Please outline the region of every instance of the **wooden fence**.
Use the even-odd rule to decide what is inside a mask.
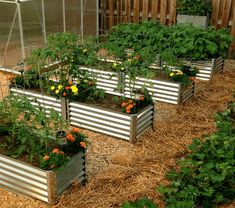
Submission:
[[[176,4],[177,0],[100,0],[100,27],[101,31],[105,32],[112,26],[122,22],[139,22],[143,20],[154,19],[158,20],[164,24],[169,25],[176,23],[176,18],[177,14],[176,9]],[[211,21],[209,23],[219,29],[220,28],[227,27],[231,30],[231,34],[235,37],[235,0],[211,0],[212,4]],[[232,46],[235,50],[235,41]]]

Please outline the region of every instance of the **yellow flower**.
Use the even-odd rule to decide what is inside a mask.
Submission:
[[[51,88],[50,88],[52,91],[55,90],[55,86],[51,86]]]
[[[174,76],[174,73],[170,73],[170,77]]]
[[[121,67],[121,70],[124,71],[126,69],[123,67]]]
[[[71,85],[71,89],[72,91],[75,95],[78,94],[78,88],[77,87],[73,85],[72,87]]]
[[[58,85],[58,90],[60,90],[64,87],[62,85]]]
[[[86,53],[88,50],[89,49],[85,49],[84,48],[83,53]]]
[[[117,63],[113,63],[113,67],[116,68],[117,67]]]
[[[60,91],[59,90],[55,90],[55,92],[57,95]]]

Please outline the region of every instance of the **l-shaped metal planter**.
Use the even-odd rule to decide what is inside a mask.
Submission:
[[[54,203],[57,197],[77,179],[81,184],[86,181],[85,166],[85,152],[80,152],[73,156],[70,160],[67,165],[61,167],[55,170],[48,171],[38,168],[26,163],[9,157],[4,155],[0,154],[0,187],[14,192],[21,193],[48,203]]]

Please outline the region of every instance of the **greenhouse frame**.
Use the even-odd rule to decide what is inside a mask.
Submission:
[[[97,0],[92,1],[84,0],[71,0],[69,1],[63,0],[0,0],[0,7],[1,11],[0,16],[0,68],[16,69],[17,68],[22,67],[23,60],[28,57],[32,49],[41,47],[45,42],[49,34],[59,32],[74,32],[82,36],[86,35],[98,35],[99,31],[99,1]]]

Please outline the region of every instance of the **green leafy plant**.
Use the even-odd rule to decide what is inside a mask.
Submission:
[[[222,203],[226,203],[235,198],[235,192],[234,188],[235,182],[235,172],[234,168],[235,162],[235,120],[230,109],[226,109],[226,110],[215,115],[218,131],[211,135],[204,138],[203,140],[195,139],[189,147],[190,153],[187,157],[180,160],[179,163],[179,168],[173,170],[168,173],[167,177],[171,182],[171,184],[167,186],[160,186],[159,191],[165,195],[166,207],[173,208],[179,208],[183,207],[187,208],[196,207],[216,207]]]
[[[66,164],[73,155],[81,151],[85,151],[88,143],[85,135],[78,131],[78,129],[74,128],[67,134],[67,146],[60,150],[62,147],[60,142],[56,138],[57,132],[68,128],[67,123],[56,111],[52,110],[47,115],[45,112],[39,105],[36,109],[26,97],[10,95],[0,102],[0,118],[2,122],[0,124],[0,134],[1,138],[0,145],[0,152],[17,159],[22,159],[25,161],[44,169],[49,170],[58,168]]]
[[[69,157],[65,155],[65,153],[57,148],[54,148],[49,154],[45,154],[45,155],[40,157],[40,166],[42,169],[49,170],[55,169],[64,165],[68,162],[70,158]]]
[[[88,144],[88,142],[86,137],[83,133],[82,134],[78,128],[72,128],[67,134],[66,139],[67,137],[67,143],[65,147],[65,152],[69,153],[73,153],[76,152],[76,153],[80,151],[84,151],[86,148]]]
[[[178,14],[191,15],[204,16],[208,15],[208,14],[211,10],[211,4],[210,0],[177,0],[177,12]]]
[[[158,206],[153,203],[150,199],[146,198],[141,198],[139,199],[134,202],[125,202],[122,206],[122,208],[157,208]]]

